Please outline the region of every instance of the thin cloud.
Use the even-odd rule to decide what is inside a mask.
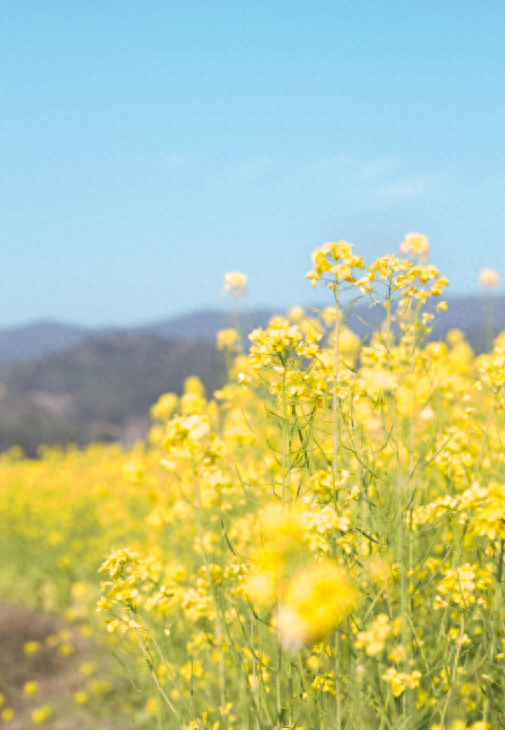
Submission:
[[[369,204],[376,205],[387,204],[415,199],[425,196],[434,189],[438,181],[436,176],[432,175],[421,175],[402,179],[396,181],[382,184],[376,187],[372,192],[369,199]]]
[[[227,167],[216,175],[213,182],[217,184],[235,185],[250,182],[264,176],[267,172],[271,170],[274,161],[269,157],[265,156],[260,156],[243,162],[233,165]]]
[[[163,158],[165,163],[168,168],[173,169],[179,169],[187,166],[193,163],[198,161],[200,156],[196,153],[187,152],[175,152],[166,154]]]
[[[366,164],[360,169],[360,177],[366,181],[370,181],[390,175],[398,172],[406,164],[398,157],[390,157],[388,158],[379,159]]]

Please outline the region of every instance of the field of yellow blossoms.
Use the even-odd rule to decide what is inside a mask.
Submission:
[[[152,408],[153,427],[147,440],[126,451],[117,446],[94,445],[86,449],[46,450],[39,460],[28,460],[14,450],[0,458],[0,596],[5,604],[22,604],[64,621],[65,628],[38,640],[27,635],[23,651],[34,658],[52,651],[62,659],[78,651],[78,641],[92,642],[95,659],[79,666],[71,703],[95,718],[89,727],[206,730],[253,730],[281,728],[304,730],[487,730],[505,727],[505,610],[503,596],[505,528],[505,335],[498,337],[491,352],[476,358],[460,331],[451,331],[445,342],[428,341],[431,325],[447,309],[442,294],[448,282],[427,259],[429,245],[424,235],[409,234],[398,257],[388,254],[367,266],[347,242],[329,243],[314,252],[308,280],[329,298],[323,310],[294,309],[247,336],[232,329],[220,331],[217,343],[229,365],[229,383],[219,392],[206,394],[199,380],[189,377],[182,398],[166,393]],[[15,727],[21,693],[31,701],[30,724],[75,728],[81,724],[57,725],[63,693],[47,698],[35,679],[5,691],[6,677],[0,675],[0,721]],[[367,302],[369,336],[362,342],[353,332],[354,304]],[[230,273],[224,287],[237,298],[246,288],[245,275]]]

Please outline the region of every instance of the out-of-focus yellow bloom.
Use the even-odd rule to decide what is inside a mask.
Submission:
[[[321,317],[325,325],[329,328],[334,326],[337,319],[338,314],[342,314],[337,312],[337,308],[333,306],[329,306],[320,311]],[[339,319],[340,322],[340,316]]]
[[[229,272],[224,276],[223,294],[231,293],[235,297],[246,296],[247,290],[248,279],[245,274],[238,272]]]
[[[391,567],[388,563],[379,556],[373,557],[368,564],[368,571],[373,580],[380,581],[384,581],[387,577],[390,571]]]
[[[304,521],[303,514],[298,510],[292,510],[288,512],[283,511],[281,505],[274,504],[263,510],[260,517],[261,524],[262,540],[266,551],[271,555],[275,555],[277,560],[285,560],[292,551],[300,548],[304,538]]]
[[[410,674],[404,673],[398,673],[397,669],[390,667],[382,677],[383,680],[391,684],[392,693],[396,697],[400,697],[407,688],[414,689],[419,686],[419,683],[422,676],[419,671],[414,671]]]
[[[240,337],[236,329],[232,328],[218,330],[217,337],[216,346],[219,351],[226,351],[235,352],[240,350]]]
[[[80,598],[84,596],[88,593],[89,588],[87,584],[83,582],[77,582],[73,584],[71,592],[72,592],[72,596],[76,598]]]
[[[501,278],[499,272],[494,269],[490,268],[484,268],[479,272],[478,281],[479,284],[482,288],[491,290],[499,288],[501,282]]]
[[[204,412],[206,405],[206,399],[196,392],[186,392],[181,396],[180,405],[181,412],[183,416],[191,416],[195,415],[199,417]]]
[[[430,248],[427,236],[420,233],[408,233],[400,246],[400,253],[403,255],[410,255],[415,258],[425,261],[429,252]]]
[[[173,412],[177,409],[179,402],[177,395],[173,393],[165,393],[158,400],[151,408],[150,412],[151,418],[155,421],[167,421],[171,416]]]
[[[473,510],[473,515],[470,519],[470,530],[477,535],[486,535],[490,540],[494,540],[498,537],[505,539],[505,485],[492,481],[487,487],[475,482],[461,497],[461,508],[465,510],[469,509]]]
[[[23,650],[26,655],[29,655],[34,654],[41,650],[41,646],[40,642],[36,641],[30,641],[26,643],[25,643],[23,647]]]
[[[200,378],[193,376],[189,376],[184,382],[184,392],[194,394],[199,396],[203,398],[205,397],[205,387]]]
[[[88,694],[84,691],[80,690],[82,691],[77,691],[74,695],[74,701],[78,704],[82,705],[87,703],[89,698]]]
[[[88,676],[94,673],[98,670],[98,664],[94,661],[88,661],[81,664],[78,669],[79,673],[83,676]]]
[[[300,322],[305,316],[305,309],[300,306],[295,306],[290,308],[287,315],[289,320],[295,322]]]
[[[113,687],[112,683],[107,680],[90,680],[87,684],[88,691],[94,695],[98,697],[102,697],[108,694],[112,691]]]
[[[39,725],[45,723],[52,715],[52,709],[50,705],[47,704],[35,710],[31,714],[31,719],[34,725]]]
[[[0,719],[4,722],[9,722],[13,720],[15,715],[15,713],[14,709],[10,708],[5,708],[1,711],[0,715]]]
[[[491,730],[492,726],[490,722],[484,722],[479,720],[472,725],[468,725],[462,720],[456,720],[449,726],[447,725],[444,727],[441,725],[436,724],[431,726],[430,730]]]
[[[386,614],[380,614],[375,618],[368,631],[358,633],[356,643],[356,648],[360,649],[364,649],[368,656],[374,656],[384,650],[386,645],[386,641],[392,631],[392,627],[390,623],[389,618]]]
[[[398,377],[395,372],[382,368],[362,368],[360,372],[360,383],[363,390],[365,392],[375,399],[381,391],[386,392],[394,391],[398,386]]]
[[[35,681],[29,681],[24,684],[23,689],[24,694],[28,695],[27,696],[31,697],[35,695],[39,692],[40,686],[39,682]]]
[[[68,642],[64,642],[58,647],[57,652],[60,656],[69,656],[75,652],[75,649],[72,643]]]
[[[402,645],[398,644],[388,653],[388,659],[392,661],[397,664],[401,663],[405,660],[406,656],[405,648]]]
[[[209,434],[210,430],[209,419],[205,416],[195,414],[188,416],[182,416],[173,418],[167,425],[167,434],[162,447],[169,452],[174,448],[179,447],[187,448],[193,451],[202,439]]]
[[[446,607],[451,603],[463,608],[485,602],[485,599],[479,598],[479,594],[485,593],[491,582],[491,575],[489,570],[485,571],[479,571],[478,565],[466,563],[465,565],[445,571],[443,580],[437,586],[437,594],[435,598],[434,605],[434,609]]]
[[[328,560],[307,566],[297,572],[293,577],[282,605],[281,612],[280,637],[284,646],[291,651],[297,651],[305,644],[319,641],[333,628],[342,622],[356,600],[356,594],[345,571],[338,565]]]
[[[274,569],[262,568],[261,570],[248,574],[244,582],[244,590],[252,599],[255,603],[262,604],[268,604],[275,601],[278,589],[278,571]]]
[[[242,385],[245,390],[247,387],[251,382],[251,377],[246,374],[242,372],[238,374],[237,378],[238,382]]]

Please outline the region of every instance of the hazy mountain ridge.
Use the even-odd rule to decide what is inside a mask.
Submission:
[[[234,317],[225,311],[209,309],[194,312],[142,325],[123,327],[111,327],[96,328],[62,323],[57,321],[43,321],[17,327],[0,329],[0,364],[33,359],[68,350],[90,340],[119,335],[150,335],[173,341],[196,341],[214,344],[218,330],[234,325]],[[505,297],[485,298],[473,295],[449,299],[449,310],[441,313],[434,329],[433,336],[443,337],[449,329],[458,328],[464,331],[474,349],[479,352],[485,348],[485,321],[495,334],[505,329]],[[243,313],[240,318],[241,326],[245,335],[257,326],[265,327],[273,314],[283,312],[273,309],[262,308]],[[359,301],[355,308],[361,318],[372,322],[376,317],[375,312],[366,303]],[[348,325],[363,337],[368,331],[356,318],[351,317]],[[310,306],[306,312],[312,313]]]
[[[113,326],[97,328],[68,324],[56,321],[42,321],[16,327],[0,329],[0,365],[7,363],[34,359],[65,351],[91,340],[120,335],[150,335],[174,341],[196,341],[214,344],[216,340],[216,334],[220,329],[234,325],[234,317],[226,312],[211,309],[198,311],[144,325],[120,327]],[[258,309],[241,315],[240,320],[244,331],[248,332],[255,327],[267,325],[270,317],[274,314],[274,310]]]
[[[200,377],[210,394],[223,385],[226,378],[224,359],[211,344],[186,341],[168,341],[152,335],[137,335],[129,333],[112,335],[102,338],[95,337],[70,350],[34,360],[3,366],[0,371],[0,451],[19,443],[29,455],[35,455],[39,444],[75,442],[82,445],[97,440],[131,442],[145,436],[149,428],[149,408],[165,392],[182,393],[184,380],[191,374]]]
[[[112,328],[95,329],[52,322],[43,322],[0,332],[0,451],[19,443],[29,455],[36,455],[39,444],[75,442],[82,445],[97,440],[131,442],[146,435],[149,428],[149,409],[162,393],[172,391],[181,394],[185,378],[195,374],[203,380],[209,396],[225,382],[226,375],[223,355],[215,350],[216,331],[233,323],[230,316],[223,312],[209,310],[190,314],[135,328],[116,329]],[[466,297],[449,301],[449,311],[440,313],[431,338],[444,338],[449,329],[462,328],[476,353],[485,350],[494,335],[505,329],[505,297],[486,301],[476,297]],[[275,311],[263,309],[244,314],[240,320],[245,335],[257,326],[265,327]],[[371,324],[384,319],[383,312],[360,302],[355,306],[358,316]],[[348,324],[362,338],[372,331],[351,315]]]

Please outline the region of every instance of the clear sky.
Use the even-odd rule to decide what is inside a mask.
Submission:
[[[434,261],[450,279],[453,294],[475,291],[477,271],[488,265],[505,272],[505,5],[503,0],[160,0],[0,0],[0,326],[51,318],[90,325],[141,323],[208,306],[223,306],[220,293],[224,272],[237,269],[249,275],[252,306],[325,302],[325,291],[314,294],[304,275],[310,267],[310,251],[328,240],[348,239],[366,259],[396,251],[406,232],[419,231],[429,235]]]

